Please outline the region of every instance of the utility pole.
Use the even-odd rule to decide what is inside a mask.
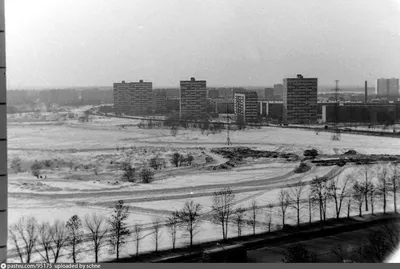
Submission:
[[[336,84],[335,92],[335,96],[334,115],[334,125],[332,137],[332,140],[337,141],[341,140],[340,139],[339,119],[339,85],[338,87],[339,80],[336,80],[335,82]]]

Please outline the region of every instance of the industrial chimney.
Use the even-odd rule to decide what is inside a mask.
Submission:
[[[0,123],[0,264],[5,263],[7,258],[7,240],[8,236],[7,206],[7,196],[8,192],[7,177],[7,138],[6,107],[6,71],[5,48],[5,19],[4,0],[0,0],[0,118],[1,116]]]

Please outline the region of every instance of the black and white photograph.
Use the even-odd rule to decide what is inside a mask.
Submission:
[[[135,263],[400,263],[400,0],[18,0],[0,0],[0,269],[16,264],[32,264],[33,268],[112,268]]]

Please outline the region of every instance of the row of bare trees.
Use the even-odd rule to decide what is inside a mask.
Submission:
[[[393,164],[389,166],[382,166],[379,171],[372,170],[372,167],[364,167],[356,174],[349,174],[341,179],[338,172],[322,177],[316,177],[308,183],[299,181],[280,190],[276,202],[261,206],[254,199],[248,207],[235,206],[238,202],[232,189],[225,188],[213,194],[211,212],[203,212],[202,205],[188,200],[181,210],[176,210],[165,219],[155,218],[149,228],[136,224],[132,227],[128,226],[129,207],[125,205],[123,201],[118,201],[113,207],[113,214],[107,219],[94,214],[85,216],[83,221],[76,215],[70,218],[66,224],[57,220],[54,224],[44,223],[39,225],[34,218],[23,218],[10,228],[10,234],[21,262],[30,262],[32,254],[35,250],[47,262],[57,262],[63,249],[68,249],[69,255],[73,262],[77,262],[79,253],[82,249],[82,242],[90,242],[97,263],[100,249],[108,242],[111,253],[115,253],[118,261],[121,249],[127,242],[132,233],[136,248],[136,255],[139,254],[140,239],[144,238],[142,232],[150,229],[157,253],[162,235],[162,227],[166,227],[170,237],[173,249],[175,249],[179,230],[183,237],[189,238],[189,245],[193,247],[194,237],[199,233],[201,221],[210,220],[221,227],[223,241],[227,240],[229,227],[236,227],[237,236],[242,236],[245,225],[251,228],[254,235],[258,224],[263,224],[270,233],[272,229],[274,213],[281,218],[281,227],[285,228],[289,209],[294,211],[297,225],[300,226],[303,216],[308,213],[308,223],[312,223],[313,212],[317,210],[322,229],[326,221],[328,208],[334,208],[334,218],[340,218],[343,208],[347,207],[347,217],[350,217],[352,206],[356,205],[360,216],[362,216],[362,205],[374,215],[376,201],[382,201],[383,212],[387,213],[388,196],[393,196],[394,209],[397,213],[396,200],[397,190],[400,182],[397,164]],[[264,215],[263,222],[259,220],[260,214]]]

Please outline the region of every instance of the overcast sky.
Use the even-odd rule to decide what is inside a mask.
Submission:
[[[135,81],[142,79],[152,81],[155,87],[168,86],[178,86],[180,81],[194,76],[198,79],[206,79],[209,86],[268,86],[300,73],[307,77],[319,77],[319,85],[334,85],[334,80],[339,78],[341,85],[362,85],[366,79],[372,84],[378,77],[400,77],[400,0],[170,0],[6,0],[7,75],[9,88],[80,86],[111,86],[113,82],[124,80]]]

